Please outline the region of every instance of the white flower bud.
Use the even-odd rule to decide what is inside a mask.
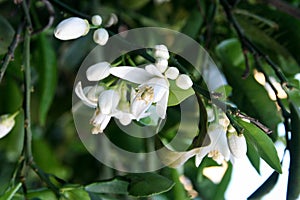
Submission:
[[[109,70],[111,66],[110,65],[108,62],[99,62],[89,67],[86,72],[87,79],[90,81],[98,81],[103,79],[109,76],[110,74]]]
[[[110,17],[107,22],[105,26],[105,27],[109,27],[113,25],[117,24],[118,20],[118,18],[116,14],[112,13],[111,13]]]
[[[11,115],[8,114],[0,116],[0,139],[7,135],[12,129],[14,127],[15,123],[15,122],[14,118],[18,115],[19,111],[17,111],[17,112]]]
[[[164,45],[156,45],[155,48],[154,55],[156,58],[160,58],[168,60],[170,56],[169,57],[169,53],[167,47]]]
[[[54,33],[55,37],[61,40],[69,40],[78,38],[85,35],[89,32],[90,26],[87,20],[76,17],[71,17],[69,18],[64,20],[60,22],[54,31]]]
[[[179,75],[179,70],[175,67],[169,67],[166,71],[165,73],[166,77],[172,80],[175,80]]]
[[[193,83],[189,76],[185,74],[181,74],[181,76],[180,74],[176,80],[176,85],[180,88],[186,90],[192,87]]]
[[[101,29],[97,29],[94,33],[93,36],[94,42],[95,42],[100,45],[102,46],[106,44],[109,38],[109,35],[106,29],[102,28],[99,28]]]
[[[158,68],[161,73],[165,72],[168,66],[168,62],[167,59],[163,59],[159,58],[157,59],[155,64],[157,68]]]
[[[241,158],[245,156],[246,156],[247,151],[247,147],[246,140],[243,134],[239,134],[239,136],[235,130],[236,129],[229,129],[227,133],[227,140],[230,151],[233,156],[237,158]]]
[[[102,23],[102,19],[100,15],[94,15],[92,18],[92,24],[95,26],[100,26]]]

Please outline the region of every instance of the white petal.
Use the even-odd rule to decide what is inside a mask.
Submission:
[[[75,88],[75,92],[77,96],[81,99],[83,103],[90,107],[96,108],[97,106],[97,102],[94,102],[87,98],[82,88],[82,86],[81,82],[78,82]]]
[[[101,124],[100,125],[100,133],[102,133],[107,126],[111,118],[111,116],[105,116],[105,117]]]
[[[167,47],[164,45],[156,45],[155,47],[154,56],[157,58],[162,58],[167,60],[168,58],[169,60],[169,53]]]
[[[86,94],[87,94],[87,98],[92,101],[94,102],[98,102],[98,100],[100,93],[104,91],[106,89],[102,86],[96,85],[92,87],[90,87],[89,91],[88,89],[86,93],[85,90],[86,88],[83,89],[85,95]]]
[[[69,40],[78,38],[87,34],[90,28],[88,21],[77,17],[71,17],[69,18],[64,20],[60,22],[54,31],[54,34],[56,38],[63,40]]]
[[[141,86],[145,86],[146,85],[152,87],[154,90],[154,97],[153,102],[155,103],[161,100],[161,99],[165,93],[165,92],[169,90],[169,82],[163,78],[152,78],[144,84]]]
[[[164,77],[157,67],[152,64],[145,66],[145,69],[146,71],[154,76],[157,76],[163,78]]]
[[[140,119],[145,117],[145,113],[149,108],[151,106],[152,102],[148,102],[144,100],[136,98],[131,104],[131,108],[130,110],[132,114],[137,121],[141,120]]]
[[[158,69],[161,73],[165,72],[168,66],[168,61],[165,59],[157,58],[159,59],[157,59],[155,64]]]
[[[134,116],[130,113],[120,111],[115,115],[113,116],[116,117],[123,126],[126,126],[130,124],[132,120],[133,118],[134,120]]]
[[[100,94],[98,102],[101,113],[108,115],[112,114],[115,110],[118,105],[119,101],[120,101],[120,97],[119,93],[118,93],[114,90],[107,90],[105,91],[104,91]]]
[[[180,74],[176,80],[176,85],[180,88],[186,90],[190,88],[191,86],[192,88],[193,83],[189,76],[184,74],[181,74],[181,76]]]
[[[196,154],[195,159],[195,163],[196,167],[200,167],[199,166],[201,163],[204,157],[208,154],[210,150],[209,146],[207,147],[201,147],[199,148],[199,152]]]
[[[135,83],[140,84],[144,83],[154,76],[150,74],[145,70],[141,68],[133,67],[129,67],[123,66],[125,67],[114,67],[109,70],[111,74],[122,79]]]
[[[227,143],[226,130],[221,125],[217,124],[212,124],[214,125],[210,125],[208,129],[208,133],[211,140],[211,150],[215,150],[219,151],[224,157],[226,161],[227,160],[228,161],[230,157],[230,151]]]
[[[98,81],[103,79],[109,76],[110,75],[109,70],[111,66],[110,65],[108,62],[100,62],[98,63],[93,65],[88,68],[86,72],[87,79],[90,81]]]
[[[95,26],[100,26],[102,23],[102,19],[100,15],[94,15],[92,18],[92,24]]]
[[[106,44],[109,38],[109,34],[106,29],[102,28],[97,29],[94,33],[93,36],[93,38],[94,42],[102,46]]]
[[[167,105],[168,103],[169,90],[167,90],[163,96],[160,101],[157,102],[156,107],[156,112],[160,118],[164,119],[166,116]]]
[[[179,70],[175,67],[169,67],[165,73],[165,76],[170,79],[173,80],[174,80],[178,77],[179,73]]]

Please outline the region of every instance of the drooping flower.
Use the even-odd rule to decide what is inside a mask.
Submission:
[[[80,17],[70,17],[60,22],[55,29],[54,32],[55,37],[61,40],[69,40],[78,38],[85,35],[89,32],[90,26],[87,20],[79,18]]]
[[[13,128],[15,124],[15,120],[14,118],[18,115],[19,111],[18,111],[13,114],[8,114],[0,116],[0,139],[7,135],[12,129]]]

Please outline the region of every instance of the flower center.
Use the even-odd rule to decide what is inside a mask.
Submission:
[[[224,156],[217,150],[213,150],[208,153],[208,157],[210,157],[219,164],[221,164],[223,162],[224,158]]]
[[[143,100],[147,103],[152,102],[154,98],[154,91],[153,87],[149,86],[144,86],[140,88],[139,87],[137,94],[137,100]]]

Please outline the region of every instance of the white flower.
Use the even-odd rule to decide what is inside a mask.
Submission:
[[[110,89],[112,90],[106,90],[102,92],[101,93],[98,99],[98,104],[99,108],[97,108],[90,122],[94,127],[91,132],[94,134],[102,133],[108,124],[112,116],[113,117],[117,112],[117,107],[119,103],[120,99],[120,95],[117,91]]]
[[[8,114],[0,116],[0,139],[7,135],[12,129],[13,128],[15,124],[15,120],[14,118],[18,115],[19,111],[18,111],[15,113],[10,115]]]
[[[54,33],[55,37],[61,40],[69,40],[78,38],[85,35],[89,32],[90,26],[87,20],[76,17],[71,17],[64,20],[59,23],[54,31]]]
[[[90,107],[95,108],[97,107],[98,99],[99,96],[102,91],[104,91],[104,87],[98,85],[85,87],[83,90],[82,85],[82,83],[80,82],[78,82],[75,88],[75,92],[77,96],[81,99],[84,104]]]
[[[143,113],[139,112],[147,109],[152,103],[156,103],[156,111],[159,116],[163,119],[165,118],[167,106],[169,91],[169,83],[167,79],[162,74],[154,65],[150,64],[145,67],[145,69],[133,67],[119,67],[111,68],[110,71],[111,74],[120,78],[140,85],[137,92],[137,97],[133,100],[131,108],[135,113],[137,118],[141,118],[138,116]]]
[[[109,70],[111,66],[110,65],[108,62],[100,62],[98,63],[93,65],[88,68],[86,72],[87,79],[90,81],[98,81],[103,79],[109,76],[110,75]]]
[[[227,140],[230,151],[232,155],[236,158],[242,158],[246,156],[247,151],[247,147],[246,140],[243,134],[238,134],[235,129],[231,126],[230,126],[227,132]]]
[[[92,18],[92,24],[95,26],[100,26],[102,23],[102,19],[100,15],[94,15]]]
[[[176,85],[180,88],[185,90],[190,88],[191,86],[192,88],[193,83],[189,76],[185,74],[181,74],[181,76],[180,74],[176,80]]]
[[[93,36],[93,38],[94,42],[102,46],[106,44],[109,38],[109,35],[106,29],[102,28],[97,29],[94,33]]]
[[[195,164],[198,167],[202,161],[203,158],[207,155],[217,162],[218,164],[222,164],[224,160],[228,161],[230,157],[230,151],[227,143],[226,134],[226,129],[222,126],[218,124],[213,124],[209,126],[208,131],[208,135],[211,141],[209,145],[205,147],[201,147],[199,151],[196,155]]]

